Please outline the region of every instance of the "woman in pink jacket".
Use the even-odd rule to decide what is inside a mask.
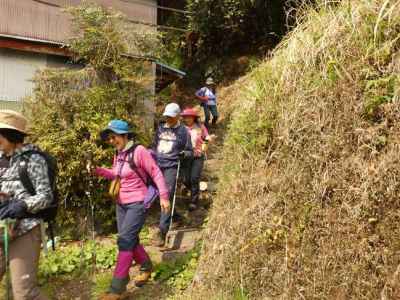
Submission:
[[[110,169],[97,167],[95,170],[95,174],[110,180],[119,180],[119,190],[116,197],[116,208],[118,231],[118,254],[116,266],[110,288],[107,294],[102,297],[103,300],[120,299],[125,292],[129,279],[129,270],[134,259],[141,267],[141,274],[135,278],[135,284],[141,286],[149,280],[152,270],[152,264],[148,255],[139,240],[139,234],[144,224],[146,216],[146,208],[144,202],[148,191],[147,178],[150,177],[159,191],[161,207],[163,211],[168,212],[170,208],[169,198],[168,192],[163,175],[156,163],[147,149],[140,145],[136,146],[130,138],[131,132],[127,122],[120,120],[114,120],[109,123],[107,128],[101,132],[101,138],[116,148],[117,153],[114,159],[113,167]]]
[[[194,156],[185,160],[182,167],[183,179],[185,186],[191,191],[191,198],[189,206],[190,211],[197,209],[200,195],[200,181],[204,165],[205,158],[209,142],[213,139],[214,136],[210,136],[206,127],[201,122],[197,110],[192,108],[186,108],[181,114],[192,141]]]

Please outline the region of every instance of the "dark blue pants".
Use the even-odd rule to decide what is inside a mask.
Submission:
[[[170,168],[161,168],[161,170],[164,176],[169,192],[169,199],[171,204],[171,208],[172,210],[172,205],[175,192],[176,181],[177,171],[177,167],[174,167]],[[168,232],[171,219],[171,213],[164,214],[166,213],[161,212],[160,222],[159,224],[159,228],[162,234],[164,235]]]
[[[117,218],[118,236],[117,243],[120,251],[129,251],[134,249],[139,243],[139,235],[142,228],[145,222],[146,216],[146,210],[142,201],[129,204],[117,204],[116,211]]]
[[[204,104],[201,106],[203,106],[205,117],[205,126],[208,128],[210,120],[211,114],[213,117],[212,122],[213,126],[217,122],[219,115],[218,110],[216,105],[210,105]]]
[[[183,181],[186,187],[190,190],[191,194],[191,203],[196,204],[198,203],[200,195],[200,180],[204,165],[204,156],[196,157],[192,159],[187,160],[184,162],[182,171],[183,177]]]

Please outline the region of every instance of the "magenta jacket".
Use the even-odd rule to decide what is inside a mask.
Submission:
[[[128,161],[127,150],[119,151],[118,155],[114,159],[113,167],[111,169],[98,167],[95,172],[97,176],[103,177],[109,180],[115,179],[123,162],[123,166],[121,172],[121,184],[118,203],[125,204],[143,201],[147,191],[147,187],[143,181],[130,166]],[[157,187],[159,191],[161,199],[168,199],[168,190],[162,173],[149,152],[145,147],[140,145],[136,147],[134,154],[134,161],[137,167],[136,171],[141,173],[141,175],[144,179],[150,176]]]

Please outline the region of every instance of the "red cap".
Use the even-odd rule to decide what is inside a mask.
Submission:
[[[196,110],[192,108],[186,108],[181,114],[182,118],[183,117],[187,116],[198,117],[198,113],[197,110]]]

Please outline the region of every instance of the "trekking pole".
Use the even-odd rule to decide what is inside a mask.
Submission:
[[[86,170],[87,170],[89,178],[89,186],[86,192],[86,195],[89,201],[91,220],[91,228],[92,250],[92,270],[93,274],[94,274],[96,266],[96,252],[95,231],[95,205],[93,200],[91,191],[94,185],[93,182],[91,171],[93,164],[93,158],[91,153],[88,153],[87,158]]]
[[[169,227],[169,231],[170,231],[172,227],[173,219],[175,211],[176,199],[178,183],[179,176],[180,174],[181,162],[179,159],[178,163],[176,179],[175,185],[175,189],[174,193],[172,206],[171,213],[171,217]]]
[[[4,219],[0,224],[0,228],[3,228],[4,248],[5,263],[6,277],[6,300],[10,300],[11,298],[10,288],[11,288],[10,280],[9,257],[9,232],[8,232],[10,224],[12,224],[16,221],[8,219]]]
[[[6,270],[6,299],[9,300],[10,298],[10,279],[9,260],[9,244],[8,225],[8,219],[7,219],[5,220],[4,221],[4,229],[3,227],[4,233],[4,250]]]

